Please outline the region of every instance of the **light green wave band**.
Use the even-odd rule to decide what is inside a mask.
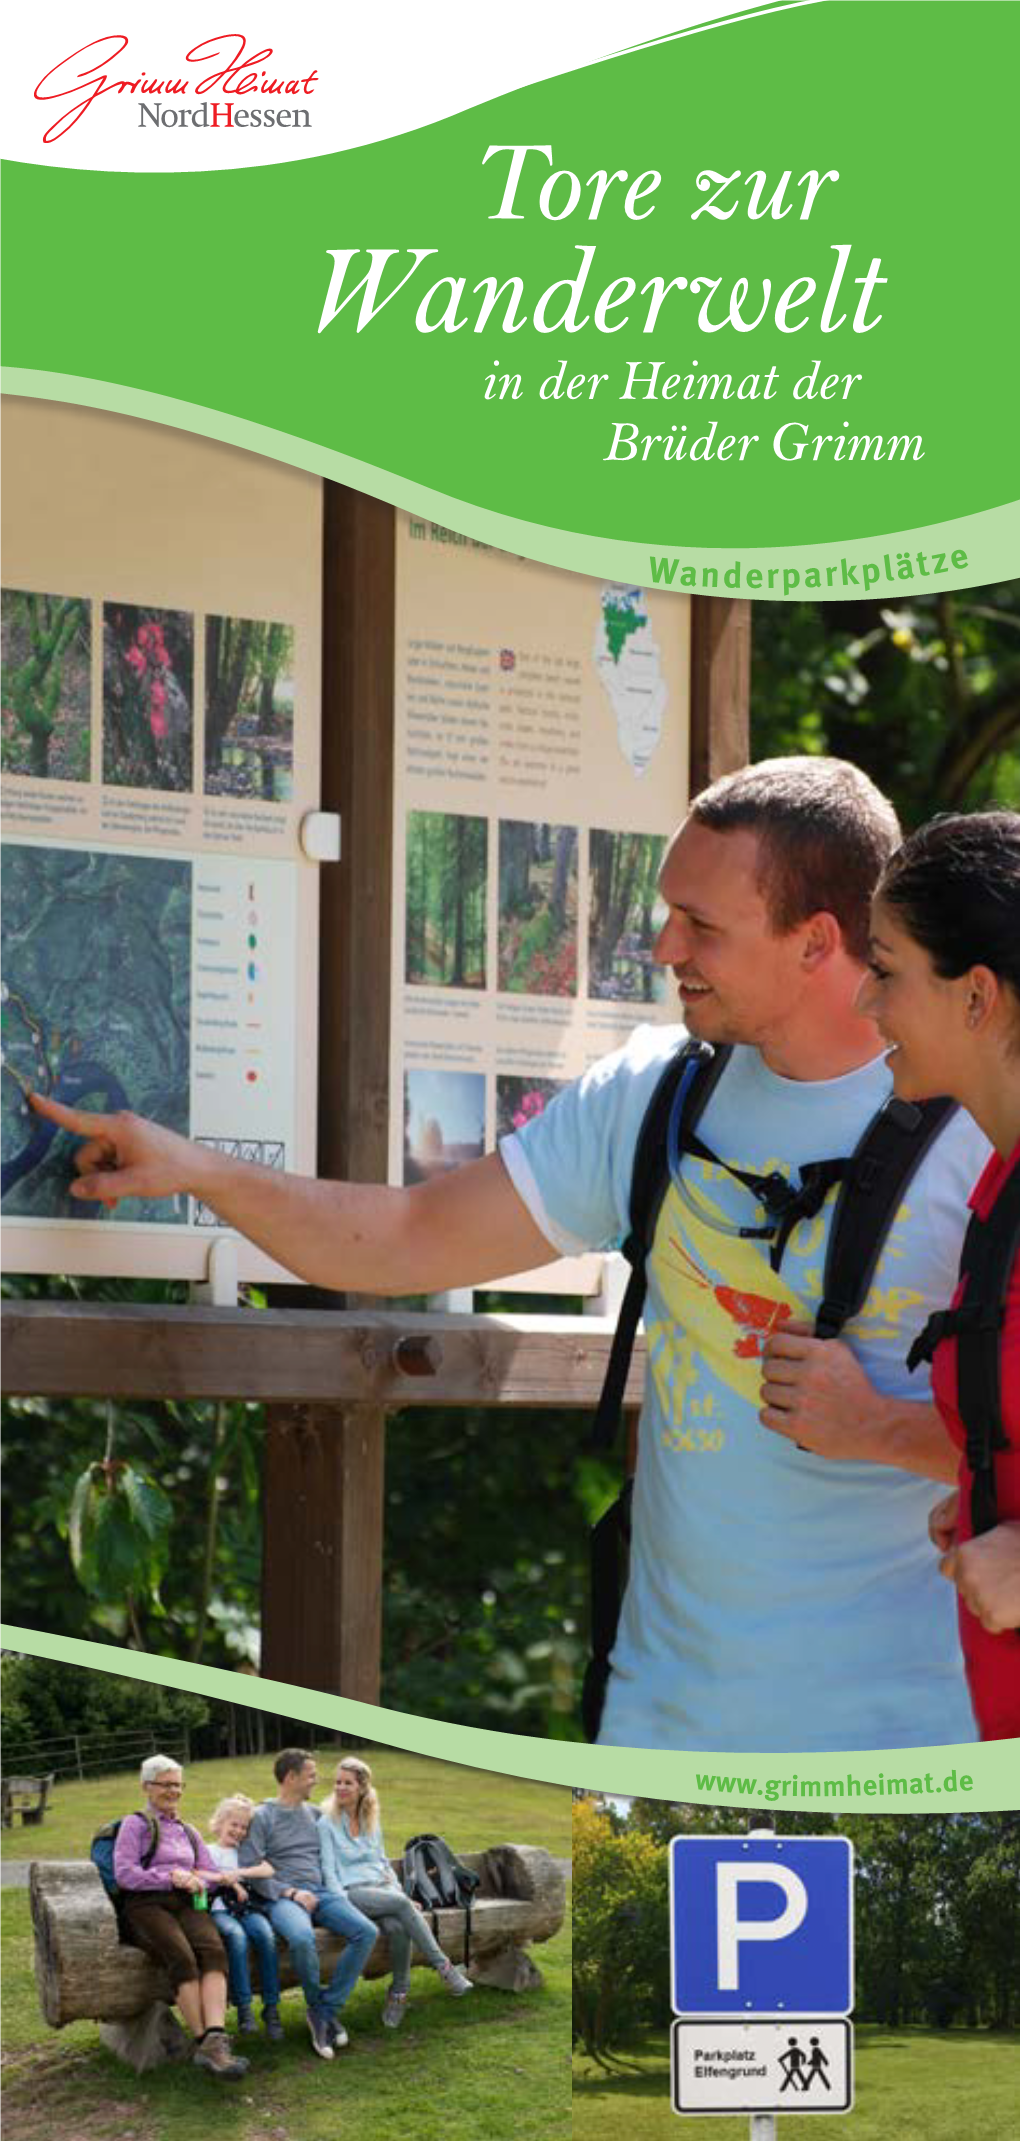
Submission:
[[[691,1803],[761,1806],[832,1813],[940,1813],[1014,1810],[1020,1803],[1020,1741],[827,1755],[693,1755],[586,1746],[448,1724],[267,1679],[3,1624],[0,1639],[4,1650],[114,1674],[265,1711],[294,1716],[407,1751],[469,1767],[620,1796],[646,1796]],[[928,1778],[931,1789],[910,1789],[914,1781]],[[905,1791],[887,1789],[906,1780]]]
[[[946,522],[849,541],[800,546],[705,548],[659,534],[644,545],[554,528],[519,519],[448,496],[324,446],[223,412],[120,384],[7,366],[0,371],[0,388],[7,393],[109,411],[208,437],[358,489],[466,536],[544,564],[598,578],[666,589],[773,600],[819,599],[908,601],[920,593],[991,583],[1020,574],[1020,500]],[[671,579],[658,577],[651,560],[676,561]],[[937,577],[931,569],[937,557],[944,561]],[[761,584],[748,583],[748,573],[759,573]],[[807,577],[813,570],[821,576],[820,586]],[[917,565],[918,552],[926,559],[924,572]],[[953,566],[953,552],[967,561]]]

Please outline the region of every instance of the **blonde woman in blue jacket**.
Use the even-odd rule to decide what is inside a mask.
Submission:
[[[444,1955],[420,1910],[405,1894],[386,1856],[378,1800],[369,1766],[358,1758],[346,1757],[337,1768],[333,1792],[323,1801],[319,1837],[323,1882],[331,1892],[342,1894],[387,1934],[394,1972],[382,2015],[384,2024],[392,2029],[401,2026],[406,2011],[411,1965],[411,1949],[415,1946],[454,1996],[462,1996],[473,1990],[472,1981]]]

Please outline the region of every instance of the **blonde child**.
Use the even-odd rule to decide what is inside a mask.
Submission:
[[[275,1935],[268,1919],[250,1898],[231,1909],[222,1898],[215,1899],[211,1912],[227,1953],[230,1997],[237,2009],[239,2033],[245,2035],[256,2034],[248,1951],[253,1949],[258,1959],[263,2005],[263,2024],[271,2041],[281,2041],[284,2035],[279,2009],[279,1974]],[[255,1804],[246,1794],[238,1793],[221,1800],[210,1818],[210,1853],[220,1870],[237,1870],[239,1848],[247,1834]],[[244,1868],[244,1878],[268,1879],[275,1870],[267,1860]]]

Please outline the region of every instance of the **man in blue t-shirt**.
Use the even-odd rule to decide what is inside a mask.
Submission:
[[[974,1736],[956,1640],[953,1602],[927,1546],[926,1517],[939,1484],[955,1477],[955,1456],[924,1388],[908,1392],[904,1356],[931,1309],[950,1299],[971,1189],[988,1149],[968,1117],[955,1116],[917,1172],[891,1228],[863,1311],[838,1343],[811,1336],[835,1194],[791,1234],[778,1274],[770,1269],[768,1241],[741,1233],[764,1219],[751,1193],[720,1165],[795,1176],[807,1162],[848,1155],[892,1086],[876,1027],[855,1009],[867,953],[869,895],[900,834],[892,808],[858,769],[837,760],[773,760],[724,778],[697,798],[668,851],[659,882],[668,911],[656,955],[676,976],[686,1031],[734,1050],[698,1127],[715,1160],[683,1158],[665,1199],[649,1264],[646,1328],[649,1367],[639,1437],[631,1567],[600,1735],[607,1743],[707,1750],[845,1749],[955,1742]],[[312,1284],[395,1294],[485,1283],[572,1250],[616,1247],[626,1232],[635,1142],[650,1095],[681,1033],[645,1027],[487,1158],[409,1190],[309,1181],[247,1166],[130,1117],[89,1117],[43,1102],[42,1111],[85,1136],[78,1193],[87,1199],[189,1192]]]

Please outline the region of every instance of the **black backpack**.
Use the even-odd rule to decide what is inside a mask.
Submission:
[[[930,1361],[940,1340],[956,1336],[958,1352],[957,1405],[964,1429],[966,1462],[971,1475],[971,1518],[975,1537],[993,1528],[998,1520],[995,1454],[1010,1447],[1004,1428],[1000,1336],[1005,1320],[1007,1294],[1014,1264],[1020,1247],[1020,1167],[1013,1167],[986,1220],[973,1212],[961,1254],[960,1278],[967,1282],[960,1306],[934,1313],[907,1355],[911,1371],[923,1360]]]
[[[840,1184],[827,1249],[822,1298],[815,1321],[816,1336],[834,1338],[863,1306],[887,1235],[908,1184],[928,1150],[956,1110],[956,1103],[943,1097],[915,1106],[890,1095],[868,1124],[852,1156],[803,1165],[797,1188],[779,1173],[764,1175],[729,1167],[698,1138],[696,1126],[732,1054],[732,1048],[688,1040],[670,1059],[650,1099],[636,1143],[629,1207],[630,1227],[621,1250],[631,1267],[593,1427],[590,1448],[606,1454],[616,1443],[632,1351],[646,1293],[646,1263],[670,1178],[669,1145],[722,1166],[754,1195],[769,1217],[764,1224],[736,1229],[738,1238],[771,1239],[770,1264],[778,1272],[791,1233],[800,1220],[817,1216],[834,1184]],[[591,1653],[582,1684],[581,1715],[587,1739],[597,1738],[626,1578],[633,1482],[628,1479],[619,1496],[592,1529],[590,1547]]]
[[[424,1832],[406,1842],[401,1868],[401,1880],[404,1891],[413,1902],[420,1904],[431,1914],[433,1935],[438,1939],[437,1910],[457,1907],[465,1911],[464,1968],[468,1968],[470,1960],[471,1916],[474,1897],[480,1883],[480,1876],[464,1866],[441,1836]]]

